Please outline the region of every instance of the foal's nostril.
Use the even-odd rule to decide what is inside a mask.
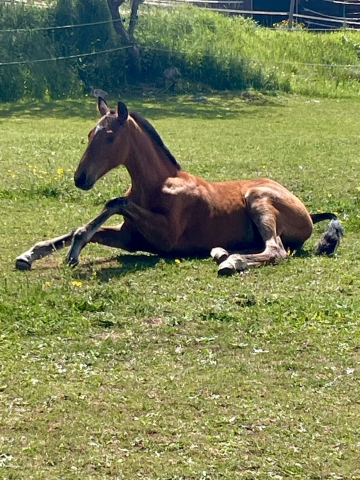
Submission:
[[[84,171],[79,177],[75,177],[74,179],[75,185],[77,188],[81,188],[85,185],[86,181],[86,174]]]

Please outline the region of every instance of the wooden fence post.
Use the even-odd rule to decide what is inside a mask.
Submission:
[[[288,29],[291,30],[293,25],[293,18],[294,12],[295,0],[290,0],[289,14],[288,25]]]

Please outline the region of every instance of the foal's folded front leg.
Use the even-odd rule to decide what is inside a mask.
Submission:
[[[90,242],[92,238],[101,226],[112,216],[116,214],[123,214],[125,206],[126,206],[129,200],[125,197],[118,197],[107,202],[101,213],[87,224],[79,228],[74,232],[70,249],[66,257],[66,261],[69,265],[73,266],[77,265],[80,253],[86,244]]]
[[[152,246],[155,251],[163,253],[168,253],[175,249],[178,244],[179,239],[184,229],[184,222],[177,221],[173,212],[169,214],[164,214],[151,211],[131,201],[124,207],[124,216],[133,222],[139,232]]]

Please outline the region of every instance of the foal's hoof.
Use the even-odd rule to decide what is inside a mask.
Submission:
[[[218,271],[218,275],[221,276],[229,276],[233,275],[236,271],[242,271],[246,269],[247,268],[247,264],[241,256],[242,255],[236,254],[232,254],[234,255],[231,255],[224,261],[219,265]]]
[[[65,259],[64,263],[70,267],[74,268],[79,264],[78,259],[75,258],[69,255],[67,255]]]
[[[72,268],[74,268],[78,265],[79,261],[72,258],[70,260],[69,258],[66,262],[67,265]]]
[[[216,247],[211,250],[210,255],[213,259],[218,265],[225,261],[229,256],[229,254],[224,248],[220,247]]]
[[[15,266],[15,267],[17,270],[26,271],[31,269],[31,263],[26,260],[25,258],[19,257],[16,259]]]
[[[233,275],[236,271],[236,270],[235,266],[233,262],[228,260],[224,260],[219,266],[218,271],[218,275],[221,276],[229,276]]]

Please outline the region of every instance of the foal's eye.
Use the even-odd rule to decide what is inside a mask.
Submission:
[[[114,139],[115,138],[111,135],[112,136],[108,136],[107,139],[107,143],[113,143]]]

